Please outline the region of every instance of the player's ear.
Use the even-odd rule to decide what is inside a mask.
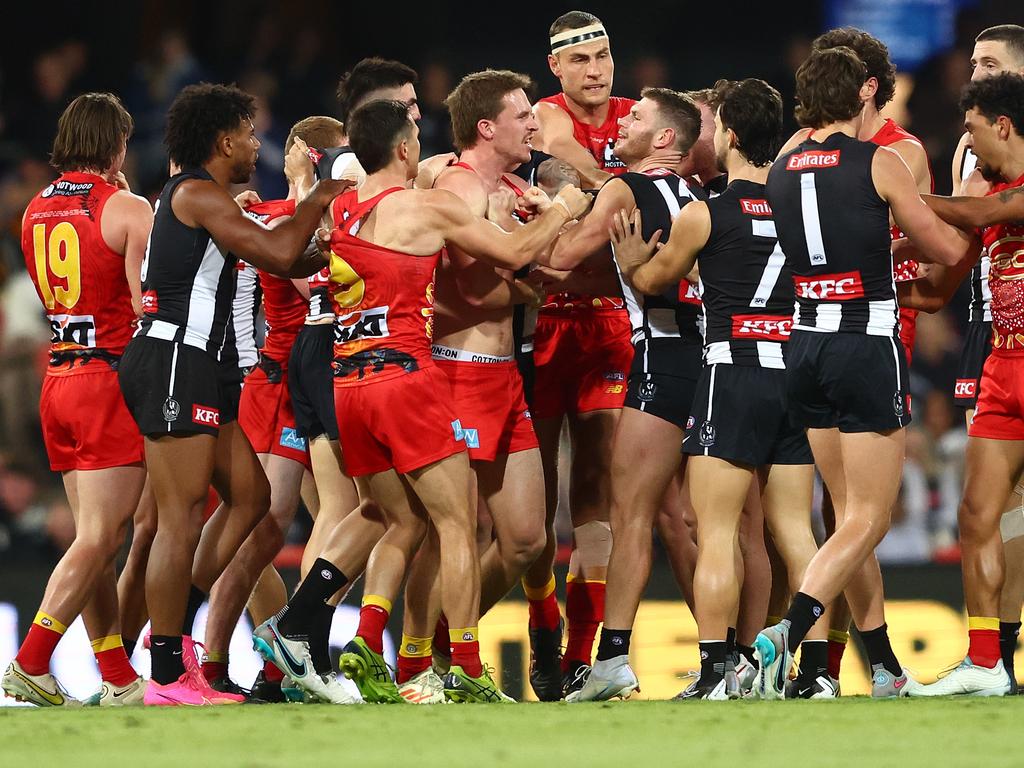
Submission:
[[[476,128],[479,136],[488,141],[494,139],[495,130],[493,121],[486,119],[482,119],[477,122]]]
[[[553,54],[548,54],[547,59],[549,65],[549,69],[556,78],[561,78],[560,64],[558,58]]]
[[[862,101],[873,99],[878,90],[879,86],[878,79],[874,77],[869,77],[861,87],[860,95]]]

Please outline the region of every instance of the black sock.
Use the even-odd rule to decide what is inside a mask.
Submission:
[[[164,685],[175,682],[185,672],[182,656],[182,636],[161,636],[151,635],[151,679],[159,684]]]
[[[314,667],[318,674],[327,674],[333,670],[330,654],[330,634],[335,610],[334,606],[322,602],[314,616],[309,638],[310,650]]]
[[[623,655],[628,655],[630,646],[631,630],[627,629],[610,629],[606,627],[602,627],[597,655],[597,660],[601,661],[608,660]]]
[[[191,636],[196,615],[200,607],[207,598],[207,594],[194,585],[191,585],[187,603],[185,616],[182,627],[182,634]]]
[[[789,652],[794,653],[810,629],[820,617],[824,610],[823,605],[812,597],[802,592],[798,592],[793,596],[791,604],[784,620],[790,621],[789,644]]]
[[[750,663],[755,669],[759,667],[758,663],[754,655],[754,650],[752,646],[737,644],[737,650],[741,653],[748,663]]]
[[[728,627],[726,637],[727,655],[732,658],[737,652],[737,643],[736,641],[737,635],[735,627]]]
[[[699,641],[699,646],[701,662],[700,681],[701,686],[712,686],[718,684],[724,677],[727,652],[727,641]]]
[[[869,665],[873,668],[880,664],[891,674],[898,678],[904,673],[892,649],[887,632],[887,624],[883,623],[880,627],[867,631],[857,630],[864,645],[869,661]]]
[[[828,676],[828,640],[804,640],[801,645],[800,670],[800,676],[806,680],[812,681],[820,675]]]
[[[1021,622],[999,622],[1001,656],[1008,675],[1012,678],[1014,674],[1014,656],[1016,649],[1018,640],[1018,636],[1022,626]]]
[[[315,622],[315,617],[327,600],[347,584],[347,577],[330,562],[322,558],[318,558],[281,615],[278,625],[281,632],[288,637],[296,637],[309,638]]]
[[[122,641],[126,654],[130,659],[138,642],[137,639],[130,639],[122,637]]]

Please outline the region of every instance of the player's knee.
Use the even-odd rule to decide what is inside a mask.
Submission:
[[[973,499],[965,497],[962,501],[958,511],[958,524],[961,541],[966,544],[970,544],[980,542],[992,536],[994,532],[998,532],[998,526],[993,527],[990,523],[985,509]]]
[[[574,528],[574,535],[575,547],[579,562],[584,574],[590,569],[606,567],[610,557],[612,545],[612,538],[610,524],[599,521],[590,521]]]
[[[518,570],[524,570],[534,563],[544,550],[547,543],[546,531],[540,527],[536,527],[535,530],[526,530],[516,531],[507,543],[507,548],[503,546],[503,553],[511,565]]]

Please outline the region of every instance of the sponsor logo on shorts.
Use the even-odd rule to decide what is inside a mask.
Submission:
[[[904,399],[902,393],[898,392],[894,394],[893,403],[894,412],[897,417],[901,417],[905,414]]]
[[[156,292],[152,290],[147,290],[142,295],[142,305],[144,313],[155,313],[158,309],[158,298]]]
[[[621,394],[624,390],[625,386],[622,384],[614,384],[609,386],[605,390],[605,394]]]
[[[620,371],[607,371],[603,374],[603,378],[607,381],[624,381],[626,377],[624,373]]]
[[[800,171],[808,169],[822,169],[838,167],[840,163],[841,151],[837,149],[832,151],[813,150],[791,155],[787,162],[786,171]]]
[[[194,404],[192,410],[192,421],[197,424],[205,426],[219,426],[219,410],[203,405]]]
[[[638,388],[637,397],[641,402],[650,402],[654,400],[657,390],[657,385],[652,381],[646,380],[641,382]]]
[[[342,344],[361,339],[372,338],[384,338],[390,336],[387,321],[389,306],[372,308],[354,312],[338,317],[335,323],[335,339],[336,343]]]
[[[795,276],[794,281],[796,294],[798,298],[817,300],[843,301],[863,298],[864,292],[860,271],[808,277]]]
[[[736,339],[748,339],[755,336],[758,340],[769,340],[783,342],[788,341],[793,324],[792,317],[782,317],[767,315],[755,315],[734,315],[732,323],[732,337]]]
[[[461,424],[461,420],[457,420],[451,422],[454,435],[456,441],[461,441],[465,443],[468,448],[480,448],[479,434],[478,429],[472,428],[464,428]]]
[[[690,282],[685,279],[680,282],[677,297],[679,302],[701,306],[702,302],[698,285]]]
[[[299,451],[306,451],[306,440],[298,435],[296,429],[292,427],[283,427],[280,435],[279,444],[283,447]]]
[[[710,447],[714,445],[717,435],[714,425],[709,421],[704,421],[701,425],[699,435],[699,442],[702,447]]]
[[[451,422],[451,426],[453,431],[454,439],[457,441],[462,441],[464,438],[464,431],[461,424],[460,420],[457,419]]]
[[[741,199],[740,202],[743,213],[754,216],[772,216],[773,214],[771,207],[766,199]]]
[[[165,421],[169,423],[177,420],[180,414],[180,405],[173,397],[167,397],[164,402],[162,408],[162,414]]]
[[[695,424],[695,420],[694,416],[690,415],[688,419],[686,425],[686,429],[688,430],[693,428]]]
[[[976,397],[977,391],[977,379],[957,379],[955,384],[954,393],[955,398],[972,398]]]
[[[528,409],[523,412],[523,418],[527,420],[531,420],[532,422],[532,415],[529,409]]]

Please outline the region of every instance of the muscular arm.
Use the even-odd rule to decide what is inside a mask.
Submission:
[[[609,230],[614,216],[621,210],[625,210],[630,215],[635,208],[635,201],[632,191],[626,183],[619,179],[614,179],[605,184],[597,195],[593,209],[575,226],[562,235],[555,244],[548,263],[552,268],[558,270],[572,270],[589,257],[600,252],[607,253],[609,242]]]
[[[942,220],[962,229],[977,229],[1002,223],[1014,223],[1024,221],[1024,186],[1006,190],[997,194],[980,197],[967,196],[945,197],[929,195],[924,198],[927,204]]]
[[[917,280],[896,283],[898,303],[902,307],[930,313],[936,313],[949,302],[960,284],[970,272],[975,263],[980,252],[980,244],[975,243],[971,257],[952,267],[934,264]],[[920,255],[910,242],[901,239],[894,244],[894,258],[901,260],[911,259],[918,260]]]
[[[578,173],[585,188],[599,189],[612,175],[600,169],[598,163],[591,153],[577,142],[574,136],[572,118],[556,104],[538,103],[534,108],[535,117],[540,125],[540,145],[538,149],[562,160],[575,168]]]
[[[323,257],[318,253],[311,257],[303,256],[325,209],[337,194],[352,185],[351,181],[324,180],[299,204],[293,217],[274,229],[268,229],[245,215],[226,191],[214,182],[199,180],[183,182],[174,193],[171,203],[175,216],[187,226],[205,228],[224,253],[229,252],[261,269],[287,277],[299,277],[316,272],[323,264]]]
[[[935,215],[920,197],[915,180],[906,164],[897,153],[881,146],[875,153],[872,165],[872,179],[880,197],[888,202],[895,223],[914,242],[924,261],[953,266],[968,257],[971,238],[961,230],[951,226]]]
[[[685,206],[673,222],[669,238],[663,247],[655,251],[649,260],[639,265],[631,264],[624,266],[621,258],[619,263],[625,277],[636,290],[648,295],[658,295],[672,285],[677,284],[690,273],[696,263],[698,254],[708,241],[711,229],[710,215],[706,203],[697,200]]]
[[[932,190],[932,180],[927,155],[922,145],[917,142],[908,139],[894,143],[891,147],[904,161],[911,172],[918,190],[922,194],[930,194]]]
[[[153,210],[145,199],[124,191],[120,191],[108,199],[101,222],[101,228],[104,241],[116,252],[123,254],[125,259],[125,273],[131,293],[133,309],[141,317],[142,311],[141,271],[153,222]]]
[[[952,186],[953,195],[959,195],[963,194],[962,186],[965,179],[960,175],[967,143],[968,135],[966,131],[961,137],[954,153],[951,170]]]

